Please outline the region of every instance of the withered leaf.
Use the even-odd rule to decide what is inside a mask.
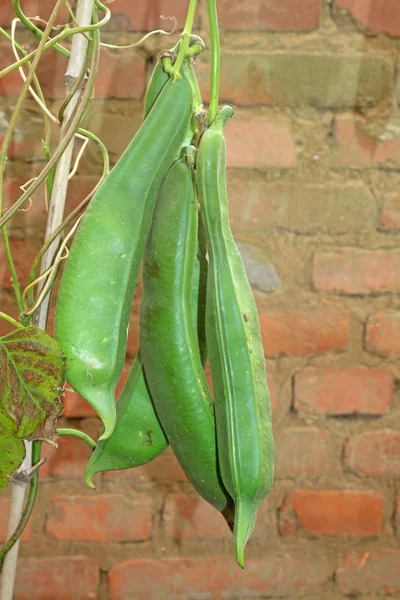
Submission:
[[[54,445],[57,438],[56,427],[56,422],[63,409],[59,397],[63,389],[65,368],[59,344],[47,333],[33,326],[18,329],[0,339],[0,409],[14,420],[16,427],[15,434],[18,438],[30,440],[42,440]]]

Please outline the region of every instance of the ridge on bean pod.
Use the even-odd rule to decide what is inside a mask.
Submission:
[[[143,274],[144,288],[140,322],[140,340],[144,366],[148,384],[160,421],[176,456],[189,480],[200,495],[224,514],[228,524],[232,519],[231,500],[221,480],[218,466],[213,407],[201,361],[196,332],[193,322],[191,281],[196,248],[198,212],[194,188],[194,173],[184,158],[176,161],[170,170],[157,203],[153,218],[153,222],[145,253]]]
[[[234,533],[237,563],[244,567],[244,547],[252,532],[260,503],[270,491],[274,475],[274,445],[272,433],[270,400],[266,379],[265,361],[260,332],[257,309],[241,258],[230,229],[226,185],[226,146],[223,132],[227,121],[233,114],[233,107],[225,106],[202,136],[197,157],[196,170],[200,207],[206,233],[209,257],[206,308],[206,334],[213,384],[219,463],[223,483],[235,502]]]

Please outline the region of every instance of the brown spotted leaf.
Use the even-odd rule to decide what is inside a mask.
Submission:
[[[11,416],[16,425],[15,435],[19,438],[30,440],[40,439],[52,444],[56,442],[57,436],[55,427],[57,419],[63,410],[59,397],[62,392],[65,368],[59,344],[47,333],[33,326],[18,329],[0,339],[0,406],[2,411]]]
[[[16,430],[16,424],[12,418],[4,412],[2,411],[0,406],[0,493],[6,488],[15,470],[21,465],[25,455],[25,448],[23,440],[15,436]]]

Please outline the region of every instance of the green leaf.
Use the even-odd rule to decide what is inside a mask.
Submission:
[[[25,448],[24,443],[22,440],[15,436],[16,430],[16,424],[11,417],[2,411],[0,406],[0,493],[6,488],[14,472],[21,464],[25,456]]]
[[[0,339],[0,409],[14,420],[16,437],[31,440],[42,440],[54,445],[57,438],[56,427],[56,422],[63,410],[59,397],[63,390],[65,368],[60,346],[50,335],[35,327],[31,326],[18,329]]]

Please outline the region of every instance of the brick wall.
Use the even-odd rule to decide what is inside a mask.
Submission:
[[[234,564],[232,539],[219,515],[194,494],[170,451],[147,466],[131,471],[98,476],[96,493],[85,488],[80,477],[89,451],[78,442],[62,438],[57,452],[46,450],[49,460],[43,471],[37,506],[22,543],[16,599],[158,600],[162,598],[328,598],[400,596],[400,397],[398,383],[400,376],[400,133],[398,63],[400,36],[400,5],[398,0],[247,0],[219,0],[222,36],[221,101],[234,102],[237,113],[227,128],[231,220],[258,303],[272,399],[277,453],[276,484],[260,513],[243,572]],[[102,50],[96,98],[87,123],[107,145],[115,162],[140,124],[144,90],[158,50],[175,39],[151,38],[138,52]],[[187,0],[117,0],[110,7],[114,15],[103,39],[124,44],[136,39],[139,33],[161,25],[157,16],[175,14],[182,26]],[[18,185],[38,172],[42,121],[32,101],[27,103],[9,154],[7,204],[18,195]],[[24,280],[43,234],[44,212],[39,199],[28,212],[18,214],[10,232],[18,266]],[[100,157],[95,147],[89,147],[69,192],[69,207],[75,206],[100,175]],[[63,96],[64,59],[51,54],[39,70],[47,98],[56,111]],[[78,396],[67,392],[63,422],[97,435],[100,427],[90,408]],[[17,75],[1,80],[4,112],[7,116],[21,85]],[[1,261],[1,309],[14,312],[8,270]],[[137,317],[141,294],[135,299],[127,362],[132,360],[138,344]],[[196,67],[205,100],[209,95],[207,51]],[[27,14],[45,13],[49,1],[25,0]],[[205,2],[201,2],[197,30],[207,40]],[[8,498],[1,498],[2,538]],[[1,9],[2,26],[10,24],[11,10]],[[1,44],[1,60],[8,60],[10,50]],[[24,32],[20,37],[28,44],[33,40]]]

